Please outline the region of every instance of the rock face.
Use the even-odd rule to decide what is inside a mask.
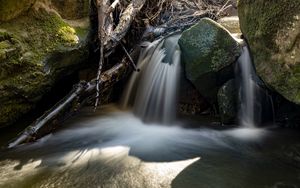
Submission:
[[[295,103],[300,104],[300,33],[300,1],[289,0],[283,1],[253,0],[240,0],[238,6],[241,29],[244,35],[248,41],[253,55],[253,59],[259,76],[270,86],[282,95],[287,99]]]
[[[183,32],[179,42],[182,52],[182,61],[183,61],[187,78],[188,78],[202,95],[215,102],[218,89],[221,86],[234,75],[232,65],[240,54],[241,49],[238,43],[224,27],[210,19],[205,18],[200,20],[198,24]]]
[[[237,104],[238,92],[235,83],[236,82],[232,79],[231,79],[222,86],[219,90],[217,95],[218,97],[218,101],[219,111],[221,119],[221,122],[224,124],[231,124],[235,122],[237,115]]]
[[[51,0],[51,4],[53,5],[55,10],[57,10],[60,15],[65,19],[71,20],[76,19],[80,19],[88,15],[89,13],[89,0]]]
[[[0,24],[0,127],[10,125],[23,115],[33,109],[35,105],[48,90],[63,76],[73,73],[88,57],[88,49],[86,40],[88,31],[88,27],[75,27],[64,21],[58,13],[49,6],[50,2],[40,0],[34,1],[30,0],[26,1],[8,0],[3,5],[1,1],[0,16],[1,21]]]
[[[13,0],[0,0],[0,22],[7,21],[12,19],[18,16],[27,10],[34,4],[36,0],[17,0],[19,1]]]
[[[241,32],[240,27],[239,20],[238,16],[231,16],[229,17],[225,17],[218,20],[218,24],[219,23],[229,31],[230,33],[235,34],[240,34]]]

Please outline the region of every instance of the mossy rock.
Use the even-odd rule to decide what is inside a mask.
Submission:
[[[52,5],[54,6],[55,10],[57,10],[60,15],[65,19],[80,19],[88,16],[89,12],[89,4],[90,0],[50,0]]]
[[[17,17],[18,16],[29,9],[35,2],[37,0],[0,0],[0,22],[2,22],[10,20]]]
[[[224,124],[234,124],[237,117],[237,111],[238,113],[237,106],[237,101],[238,93],[237,88],[235,84],[235,80],[231,79],[222,86],[219,90],[217,95],[218,97],[218,101],[219,111],[221,119],[221,122]]]
[[[241,48],[238,43],[223,26],[208,18],[200,19],[200,21],[189,29],[183,32],[179,42],[182,52],[182,61],[183,61],[187,78],[192,82],[202,95],[214,101],[219,87],[232,77],[233,77],[233,72],[232,65],[240,54],[241,52]]]
[[[48,7],[41,6],[41,2],[37,2],[34,6],[25,12],[20,16],[9,21],[0,23],[0,127],[13,124],[16,120],[34,108],[37,103],[42,97],[46,93],[50,90],[53,85],[62,77],[70,74],[79,69],[81,65],[85,62],[88,57],[88,50],[86,34],[89,30],[88,28],[75,28],[66,22],[56,13]],[[80,30],[80,37],[78,31],[78,30]]]
[[[238,8],[241,30],[248,41],[253,55],[253,59],[256,66],[257,72],[262,79],[272,88],[274,89],[287,99],[295,103],[300,104],[300,39],[300,1],[288,0],[282,1],[254,0],[240,0],[238,4]]]

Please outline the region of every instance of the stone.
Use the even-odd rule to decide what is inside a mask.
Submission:
[[[22,14],[11,19],[8,19],[4,22],[0,22],[0,127],[11,125],[24,115],[35,108],[35,106],[48,91],[62,78],[72,74],[80,68],[88,58],[89,52],[87,33],[89,32],[89,25],[79,26],[74,26],[63,20],[57,12],[49,7],[49,2],[41,0],[32,5],[27,9],[26,14]],[[0,9],[0,15],[5,13],[4,9]]]
[[[216,101],[218,88],[224,84],[225,82],[234,77],[234,69],[233,65],[237,58],[241,52],[241,48],[239,44],[224,27],[212,20],[207,18],[201,19],[198,23],[182,33],[179,43],[182,53],[182,59],[185,69],[186,76],[203,96],[207,98],[212,102]]]
[[[241,34],[240,26],[239,21],[239,20],[238,16],[232,16],[228,17],[224,17],[218,20],[218,23],[222,25],[224,27],[232,34]]]
[[[238,10],[240,21],[240,25],[244,36],[247,40],[252,53],[255,66],[258,74],[271,89],[275,90],[290,101],[300,105],[300,42],[299,38],[300,34],[300,1],[288,0],[279,2],[264,0],[240,0],[238,4]]]
[[[83,18],[87,16],[89,12],[89,1],[91,0],[50,0],[52,5],[57,12],[62,16],[62,18],[70,20],[79,19]]]
[[[233,124],[237,118],[238,109],[237,105],[238,93],[237,88],[235,84],[235,80],[234,79],[230,79],[232,80],[227,81],[219,90],[217,95],[218,99],[219,114],[220,114],[222,124]]]
[[[20,15],[24,12],[28,10],[35,2],[37,0],[0,0],[0,23],[6,21],[8,21],[15,18]]]

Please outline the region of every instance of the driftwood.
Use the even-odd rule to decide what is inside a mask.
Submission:
[[[71,92],[54,106],[22,132],[19,136],[10,143],[9,142],[8,148],[12,148],[23,143],[35,141],[37,139],[49,133],[58,126],[58,124],[74,114],[87,100],[87,98],[91,96],[95,96],[96,87],[97,83],[96,80],[93,80],[89,82],[81,82],[75,86]],[[124,77],[125,74],[128,70],[129,64],[128,60],[124,59],[123,58],[123,62],[117,64],[110,69],[106,71],[101,75],[100,80],[100,89],[101,93],[105,92],[110,88],[117,82]]]
[[[109,51],[106,54],[107,57],[112,51],[120,42],[124,38],[137,14],[143,6],[146,0],[132,0],[122,14],[117,25],[114,21],[112,13],[116,7],[119,3],[119,0],[115,0],[111,5],[109,0],[96,0],[97,11],[98,17],[98,36],[100,51],[99,63],[96,81],[96,95],[95,110],[97,107],[99,102],[100,92],[100,81],[99,81],[104,61],[104,50]],[[114,29],[114,24],[116,26]]]

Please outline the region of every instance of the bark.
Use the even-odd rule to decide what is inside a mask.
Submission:
[[[100,49],[100,54],[99,63],[96,81],[97,82],[96,87],[96,95],[95,110],[97,107],[99,102],[100,92],[100,83],[99,81],[102,70],[104,59],[104,50],[109,51],[107,54],[108,56],[124,37],[129,29],[132,22],[135,18],[137,14],[143,6],[146,0],[133,0],[127,7],[123,13],[118,24],[114,30],[112,25],[114,25],[112,13],[115,8],[119,2],[118,0],[115,0],[111,5],[109,0],[96,0],[97,9],[98,17],[98,37]],[[134,62],[133,65],[134,67]]]
[[[103,57],[104,51],[104,43],[107,37],[107,35],[109,35],[112,29],[112,21],[110,13],[109,12],[107,16],[107,12],[106,12],[109,8],[110,7],[109,0],[97,0],[96,5],[97,3],[98,23],[98,36],[100,49],[100,53],[98,69],[96,81],[96,94],[95,111],[97,107],[99,102],[100,92],[100,78],[102,70],[102,68],[104,60],[104,55]]]
[[[132,0],[131,2],[124,11],[121,16],[118,24],[111,34],[107,39],[105,42],[105,49],[108,54],[110,54],[111,50],[112,49],[116,47],[124,37],[128,31],[133,21],[136,17],[139,12],[145,3],[146,0]]]

